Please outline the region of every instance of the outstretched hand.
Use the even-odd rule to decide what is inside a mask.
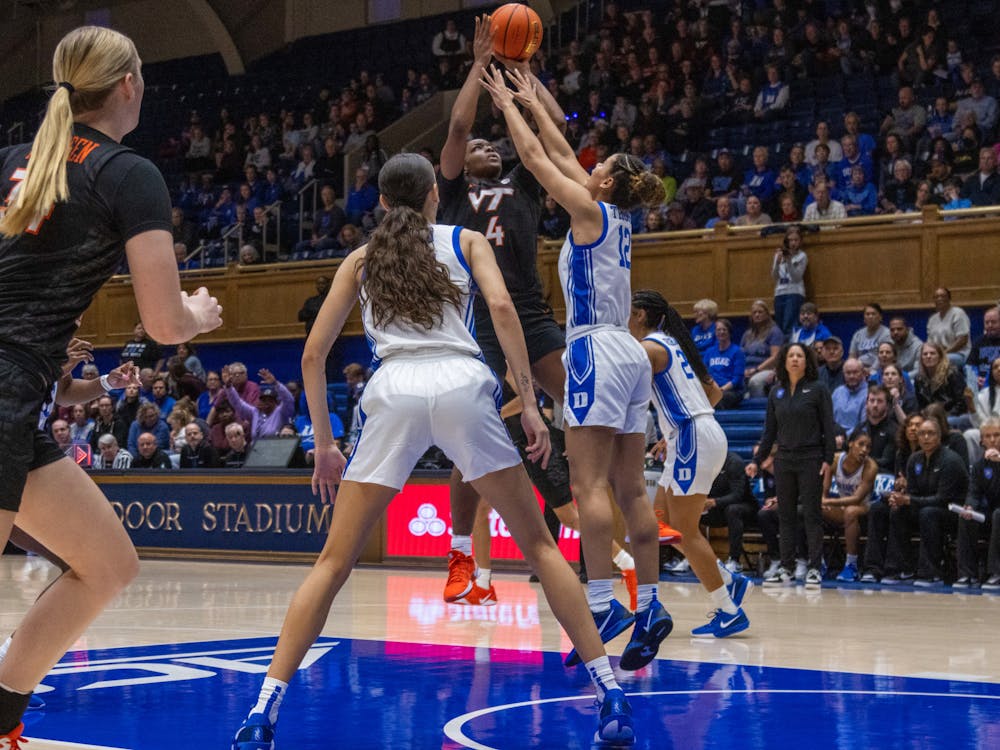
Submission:
[[[473,55],[475,63],[484,67],[488,66],[493,55],[494,45],[494,38],[496,34],[496,28],[492,26],[490,15],[484,13],[481,17],[477,17],[475,21],[475,32],[473,42]]]
[[[515,88],[513,94],[515,99],[526,108],[531,108],[539,102],[535,83],[527,75],[516,69],[507,69],[507,78],[514,84]]]
[[[494,104],[501,110],[514,104],[514,94],[507,86],[502,74],[498,68],[494,65],[490,65],[488,68],[484,68],[481,78],[481,84],[491,96]]]
[[[108,372],[107,377],[108,384],[114,389],[119,389],[124,388],[130,384],[141,385],[139,377],[139,369],[132,361],[128,361]]]

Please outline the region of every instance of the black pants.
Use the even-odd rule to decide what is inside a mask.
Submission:
[[[724,507],[713,507],[702,518],[703,524],[712,528],[727,527],[729,544],[729,558],[739,562],[743,556],[743,538],[746,524],[748,520],[753,518],[757,511],[756,505],[738,502]]]
[[[919,508],[909,505],[893,509],[885,502],[873,503],[869,512],[869,532],[865,562],[866,569],[880,576],[902,573],[912,573],[916,566],[916,575],[921,578],[941,577],[945,535],[955,533],[957,516],[941,506]],[[918,532],[920,537],[918,561],[914,566],[911,538]]]
[[[1000,576],[1000,508],[996,508],[987,517],[985,524],[959,518],[958,525],[958,578],[968,577],[974,580],[979,580],[979,563],[977,548],[979,540],[985,538],[989,540],[987,564],[985,578]]]
[[[773,561],[780,560],[779,544],[780,532],[779,514],[777,508],[761,509],[757,512],[758,525],[765,543],[768,557]],[[795,558],[806,558],[806,543],[802,511],[800,507],[797,527],[795,553]]]
[[[821,507],[823,477],[820,473],[823,459],[790,458],[779,455],[775,461],[775,477],[780,529],[779,542],[781,566],[790,571],[794,569],[795,559],[795,543],[799,520],[799,508],[802,507],[802,520],[805,530],[808,554],[808,568],[818,570],[822,567],[823,545],[823,527]]]
[[[733,390],[723,391],[722,399],[716,404],[715,409],[718,410],[727,410],[739,407],[743,400],[744,394],[742,391],[738,392],[734,392]]]

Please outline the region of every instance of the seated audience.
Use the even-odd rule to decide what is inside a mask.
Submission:
[[[158,439],[152,432],[143,432],[137,436],[137,453],[132,462],[131,469],[172,469],[173,466],[169,455],[159,447]]]
[[[716,410],[734,409],[743,401],[746,366],[744,354],[739,346],[732,342],[732,323],[727,319],[720,319],[715,323],[716,333],[716,342],[701,355],[709,373],[722,391],[722,399],[715,406]]]
[[[133,457],[127,450],[120,448],[117,439],[113,433],[108,432],[101,435],[97,440],[97,451],[93,457],[92,468],[96,470],[117,469],[127,469],[131,467],[133,462]]]

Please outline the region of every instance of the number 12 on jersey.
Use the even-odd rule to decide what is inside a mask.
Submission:
[[[624,268],[631,269],[631,230],[623,225],[619,225],[618,229],[619,237],[619,265]]]

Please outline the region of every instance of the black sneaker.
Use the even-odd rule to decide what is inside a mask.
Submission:
[[[971,578],[967,576],[963,576],[954,581],[952,585],[952,589],[968,589],[974,586],[975,582]]]
[[[917,587],[926,588],[934,587],[939,585],[943,582],[940,576],[931,576],[929,577],[920,577],[913,580],[913,585]]]
[[[987,579],[987,581],[982,585],[982,589],[985,591],[995,592],[1000,591],[1000,576],[992,576]]]

